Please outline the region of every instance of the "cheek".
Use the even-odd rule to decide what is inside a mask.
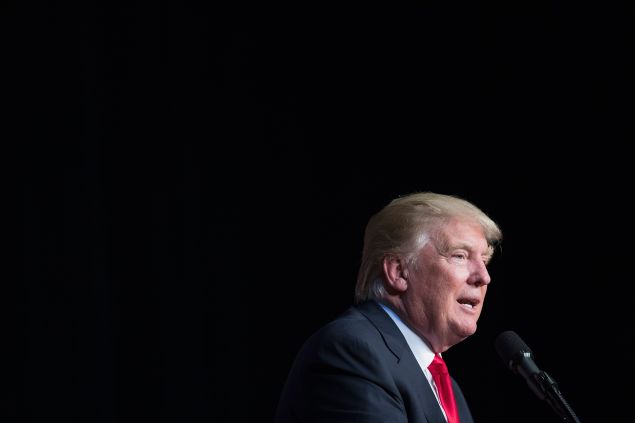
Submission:
[[[433,280],[434,280],[433,287],[434,290],[440,293],[447,294],[455,291],[462,286],[462,281],[465,281],[462,277],[463,272],[455,270],[456,271],[450,271],[440,272],[434,275]]]
[[[450,286],[454,289],[459,289],[463,287],[469,279],[471,273],[468,268],[464,267],[458,267],[448,272],[445,276],[445,280],[448,286]]]

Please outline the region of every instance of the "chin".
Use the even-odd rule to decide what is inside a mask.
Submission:
[[[477,327],[476,323],[472,325],[461,325],[454,331],[457,336],[461,338],[461,340],[462,340],[472,335],[476,332],[477,328]]]

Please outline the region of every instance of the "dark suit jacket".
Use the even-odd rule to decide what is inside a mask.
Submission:
[[[446,423],[434,394],[404,337],[394,322],[376,302],[366,302],[350,309],[310,337],[301,349],[293,365],[281,395],[275,419],[276,423],[314,422],[335,423],[341,422],[388,423]],[[473,418],[460,388],[453,379],[453,385],[461,423],[473,423]]]

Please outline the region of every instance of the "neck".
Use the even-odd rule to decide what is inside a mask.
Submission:
[[[450,348],[450,345],[443,345],[436,337],[426,333],[419,328],[412,320],[407,313],[402,300],[398,297],[388,296],[377,301],[393,310],[401,320],[407,326],[427,344],[431,351],[436,354],[441,353]]]

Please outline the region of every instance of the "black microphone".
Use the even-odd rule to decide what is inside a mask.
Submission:
[[[562,395],[554,379],[545,372],[539,369],[533,359],[534,355],[531,350],[514,331],[506,331],[499,334],[495,341],[495,348],[503,362],[513,373],[518,374],[524,378],[532,392],[537,395],[539,399],[544,400],[549,403],[555,412],[566,422],[580,422],[578,418]]]

